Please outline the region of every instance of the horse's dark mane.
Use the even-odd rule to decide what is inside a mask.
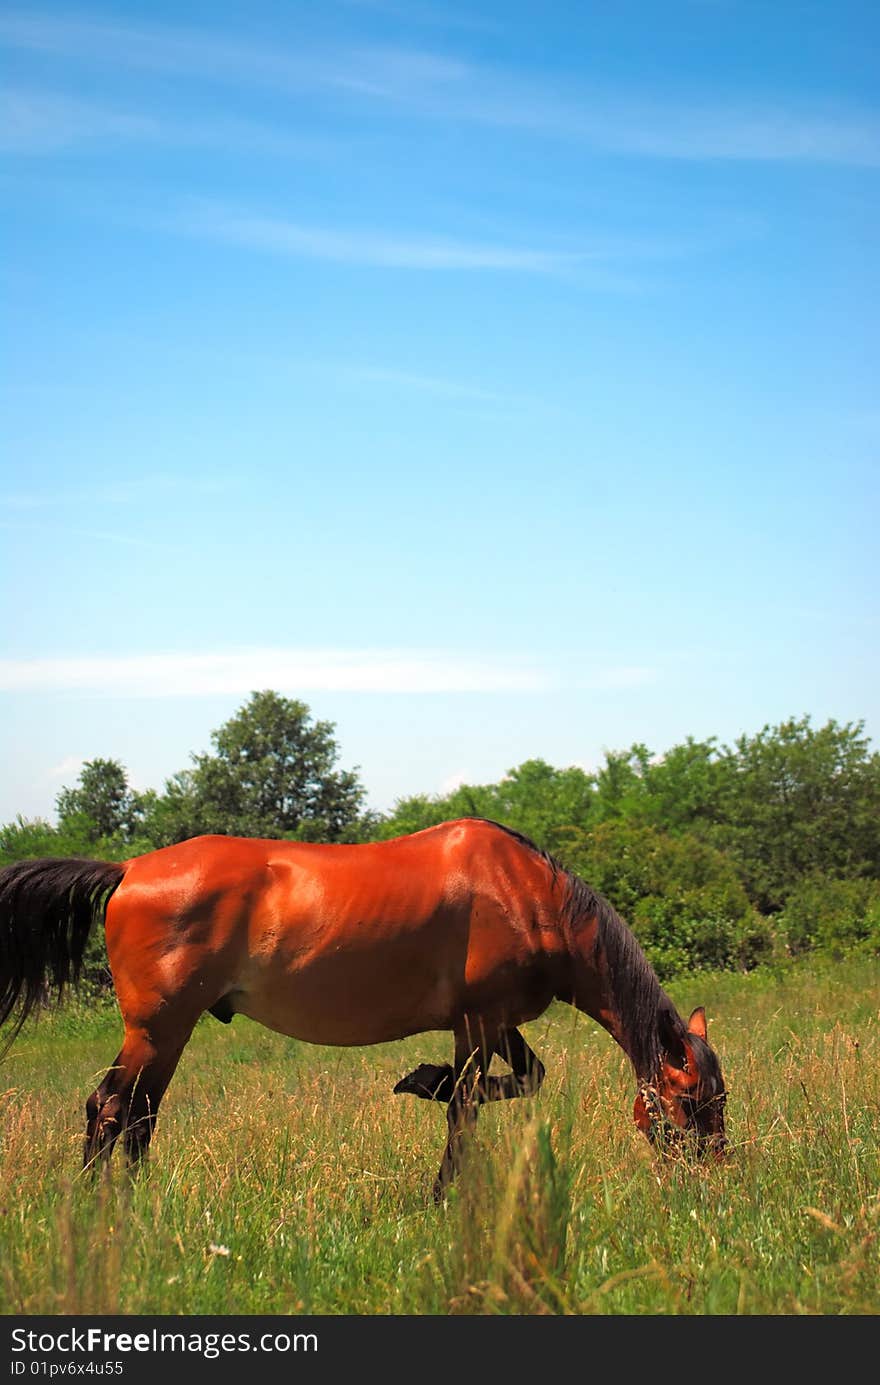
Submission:
[[[628,1037],[631,1058],[639,1079],[653,1081],[658,1072],[663,1054],[671,1049],[678,1062],[686,1026],[665,992],[634,934],[607,899],[524,834],[502,823],[483,818],[535,853],[549,866],[555,879],[563,879],[565,887],[561,921],[574,932],[595,919],[597,923],[596,947],[604,956],[612,1001]]]
[[[538,855],[551,869],[555,877],[560,874],[569,875],[564,866],[549,852],[542,848],[524,833],[504,823],[489,818],[477,817],[476,820],[498,828],[519,843]]]

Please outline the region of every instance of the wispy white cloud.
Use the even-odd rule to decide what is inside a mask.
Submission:
[[[441,796],[445,796],[454,792],[463,785],[469,782],[473,782],[472,778],[466,770],[458,770],[448,775],[441,781],[438,791]]]
[[[73,657],[47,657],[0,660],[0,691],[9,693],[41,691],[96,693],[120,697],[155,697],[242,694],[264,686],[287,692],[452,693],[530,692],[551,691],[564,681],[555,672],[524,656],[487,655],[479,657],[434,650],[380,650],[258,648],[196,654],[184,652]],[[579,689],[601,691],[633,688],[656,682],[656,670],[647,667],[611,666],[574,681]]]
[[[45,778],[49,780],[59,780],[78,772],[84,763],[83,756],[68,755],[55,765],[45,771]]]
[[[455,9],[447,3],[435,5],[418,4],[411,0],[339,0],[343,6],[355,10],[375,11],[408,25],[425,26],[436,28],[473,31],[483,33],[497,33],[503,30],[503,23],[493,21],[489,16]]]
[[[127,533],[114,529],[87,528],[59,522],[54,524],[0,520],[0,530],[20,535],[34,535],[61,538],[77,538],[98,544],[132,548],[167,554],[187,552],[185,546],[146,538],[140,535]]]
[[[411,372],[391,367],[363,365],[340,368],[342,372],[354,380],[372,384],[380,384],[403,390],[410,390],[442,398],[488,403],[508,403],[506,396],[468,382]]]
[[[436,235],[404,236],[366,230],[341,231],[330,227],[305,226],[285,219],[251,215],[212,205],[199,204],[166,221],[167,230],[292,257],[398,269],[445,271],[499,271],[545,274],[573,268],[590,257],[586,255],[541,248],[523,248],[461,240]]]
[[[233,478],[221,474],[204,476],[156,472],[136,477],[115,479],[75,489],[54,487],[43,490],[0,493],[0,506],[11,512],[52,509],[68,509],[78,504],[135,505],[151,500],[181,496],[222,494],[238,483]]]
[[[154,118],[121,112],[53,93],[7,87],[0,94],[0,149],[8,153],[53,154],[76,145],[99,140],[105,144],[110,143],[152,140],[158,136],[158,124]]]
[[[586,677],[577,679],[577,686],[585,690],[602,691],[609,691],[631,689],[655,684],[658,680],[658,673],[655,668],[647,666],[610,666],[603,669],[598,669]]]
[[[0,94],[0,151],[15,155],[46,156],[98,146],[107,147],[136,143],[178,148],[200,148],[290,156],[325,156],[336,146],[331,140],[257,122],[223,117],[196,120],[181,113],[173,118],[140,114],[46,90],[7,86]]]
[[[295,51],[253,44],[239,37],[226,39],[207,29],[197,30],[178,25],[116,23],[85,17],[68,17],[28,11],[9,11],[0,16],[0,42],[8,46],[115,68],[153,70],[168,76],[194,77],[238,85],[258,85],[297,91],[331,90],[382,98],[400,98],[430,86],[451,84],[467,76],[468,65],[447,55],[388,45],[371,45],[324,48],[304,46]]]
[[[265,86],[302,92],[340,94],[399,106],[422,117],[524,131],[575,141],[602,153],[663,159],[802,162],[880,166],[880,117],[874,109],[845,109],[805,98],[785,104],[758,96],[692,96],[672,101],[640,91],[609,90],[598,83],[554,89],[492,66],[422,49],[378,45],[314,47],[294,53],[178,26],[120,23],[11,10],[0,17],[0,41],[10,46],[120,69],[132,67],[244,87]],[[171,132],[150,117],[72,109],[72,128],[97,133],[101,124],[110,138],[158,138]],[[49,110],[18,115],[18,139],[39,142],[41,122],[44,141],[61,138]],[[203,127],[199,138],[209,140],[210,128]]]
[[[551,686],[548,674],[525,659],[472,658],[437,652],[282,649],[269,648],[225,653],[190,654],[178,653],[121,656],[18,659],[0,660],[0,690],[8,692],[41,691],[80,691],[122,696],[166,697],[245,693],[261,686],[285,691],[312,691],[404,693],[535,691]]]
[[[872,167],[880,165],[880,118],[873,112],[855,115],[839,112],[822,114],[806,109],[787,109],[760,100],[664,102],[635,97],[626,101],[599,95],[593,100],[529,104],[500,101],[473,104],[472,118],[511,128],[531,128],[578,140],[602,153],[682,161],[793,162],[835,164]]]

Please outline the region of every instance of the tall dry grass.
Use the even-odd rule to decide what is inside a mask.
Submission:
[[[682,1011],[704,1002],[728,1083],[732,1158],[723,1166],[657,1162],[631,1123],[633,1084],[625,1059],[598,1027],[561,1005],[528,1028],[529,1041],[547,1062],[548,1076],[539,1097],[485,1108],[463,1173],[446,1207],[435,1209],[428,1196],[446,1133],[442,1107],[390,1094],[394,1080],[422,1059],[447,1060],[448,1036],[434,1034],[370,1050],[334,1050],[292,1043],[239,1019],[228,1029],[206,1018],[198,1027],[163,1106],[148,1170],[132,1183],[118,1159],[110,1177],[92,1181],[79,1174],[84,1098],[117,1048],[118,1022],[113,1012],[70,1011],[43,1018],[22,1035],[3,1066],[0,1096],[0,1307],[4,1313],[872,1314],[880,1310],[880,1014],[880,964],[847,962],[817,970],[696,980],[671,988]]]

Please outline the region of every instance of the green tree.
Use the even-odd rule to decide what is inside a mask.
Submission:
[[[683,833],[675,836],[650,826],[619,819],[602,822],[589,832],[570,830],[561,854],[565,863],[608,899],[629,923],[662,978],[691,969],[751,968],[769,953],[772,944],[769,926],[753,908],[730,860],[715,848]]]
[[[332,722],[312,720],[308,706],[270,691],[254,692],[247,703],[227,722],[211,734],[214,753],[193,756],[193,767],[169,780],[147,816],[145,828],[154,841],[170,842],[205,833],[337,842],[357,836],[364,791],[355,772],[336,769],[338,750]]]
[[[722,817],[723,773],[715,738],[700,742],[688,736],[684,743],[674,746],[664,754],[651,760],[644,772],[644,792],[639,801],[640,816],[646,821],[666,831],[675,832],[685,831],[708,837]]]
[[[880,756],[871,752],[861,723],[841,725],[834,721],[815,729],[805,717],[788,720],[720,748],[714,738],[702,741],[690,738],[656,758],[640,743],[623,752],[609,752],[597,776],[592,821],[650,826],[716,847],[728,854],[752,900],[763,913],[777,912],[800,880],[813,871],[840,878],[880,877]]]
[[[719,819],[722,775],[715,740],[697,741],[689,737],[682,743],[655,757],[643,743],[636,743],[626,751],[608,751],[596,777],[596,792],[592,818],[595,822],[621,820],[654,825],[669,832],[686,831],[705,835]]]
[[[56,799],[60,833],[79,839],[87,846],[94,846],[100,842],[127,844],[135,838],[140,827],[149,798],[138,794],[130,787],[125,767],[116,760],[98,758],[84,763],[76,787],[63,787]]]
[[[596,821],[605,821],[618,819],[640,819],[646,817],[647,784],[651,766],[651,753],[643,743],[635,743],[626,751],[606,751],[604,765],[600,768],[596,777],[596,788],[593,815]]]
[[[880,881],[868,878],[833,878],[816,873],[804,877],[789,894],[785,907],[774,921],[789,952],[796,954],[817,948],[835,955],[855,951],[880,954]]]
[[[594,780],[577,766],[557,769],[540,759],[531,759],[512,769],[498,783],[486,785],[462,785],[444,796],[415,795],[398,801],[393,811],[381,823],[378,834],[386,838],[419,830],[455,818],[473,816],[490,818],[521,831],[547,850],[555,849],[560,828],[587,824],[594,795]]]
[[[714,837],[718,844],[729,852],[752,899],[765,914],[778,911],[801,879],[815,871],[838,877],[880,876],[880,754],[870,753],[862,722],[840,725],[834,719],[815,729],[805,717],[762,728],[755,736],[743,736],[723,751],[719,761],[721,820]]]
[[[205,831],[203,810],[196,796],[192,770],[181,770],[167,779],[162,794],[153,794],[145,811],[143,832],[155,848],[190,839]]]
[[[43,819],[26,819],[20,815],[14,821],[0,826],[0,867],[25,859],[30,859],[90,854],[91,844],[81,822],[77,822],[75,828],[69,826],[63,831]]]
[[[578,766],[556,768],[538,758],[528,760],[510,771],[499,783],[480,791],[483,814],[523,832],[545,849],[553,851],[558,845],[560,829],[571,826],[586,827],[594,810],[595,784],[593,777]]]
[[[422,794],[399,798],[390,813],[383,816],[377,825],[376,836],[384,840],[420,831],[448,820],[456,815],[450,808],[450,796],[433,796]]]

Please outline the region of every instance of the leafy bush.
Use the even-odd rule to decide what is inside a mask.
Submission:
[[[376,825],[376,835],[385,839],[421,830],[448,820],[472,816],[489,818],[512,827],[528,836],[545,849],[557,850],[560,829],[569,824],[586,825],[595,791],[592,777],[576,766],[558,770],[541,759],[531,759],[512,769],[497,784],[481,785],[463,784],[444,796],[415,795],[398,800],[392,812]]]
[[[731,862],[720,852],[687,834],[673,837],[654,827],[638,826],[620,820],[604,822],[588,833],[571,829],[561,852],[564,862],[604,895],[626,919],[662,979],[690,969],[751,969],[772,952],[772,935],[768,924],[751,905]]]
[[[776,919],[776,926],[789,951],[796,954],[815,949],[842,954],[856,950],[880,954],[880,881],[862,878],[832,878],[815,872],[801,881],[789,896],[785,906]]]
[[[26,819],[20,815],[13,822],[0,825],[0,868],[20,860],[92,854],[88,835],[80,829],[78,823],[75,828],[69,824],[62,830],[41,819]]]

